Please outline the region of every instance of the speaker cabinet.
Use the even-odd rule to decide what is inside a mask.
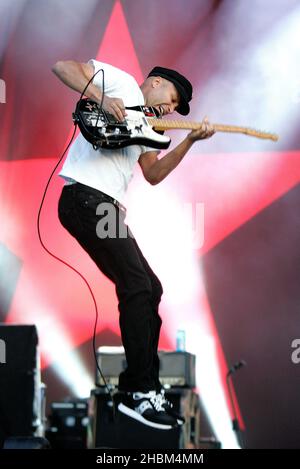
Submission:
[[[170,449],[197,448],[197,443],[199,439],[200,412],[199,409],[199,396],[190,389],[180,388],[172,388],[166,391],[166,398],[173,403],[174,409],[178,411],[184,416],[186,420],[185,424],[170,430],[160,430],[149,427],[117,411],[115,420],[113,414],[113,406],[110,396],[104,388],[92,389],[89,407],[89,414],[90,420],[88,444],[88,448],[129,448],[140,449],[147,448]],[[116,410],[121,398],[121,393],[115,392],[114,397]]]
[[[0,412],[1,416],[0,423],[0,447],[2,447],[5,440],[11,437],[18,437],[43,436],[39,431],[43,422],[41,422],[40,381],[40,370],[38,352],[37,346],[38,342],[36,327],[32,325],[0,325],[1,356],[0,365]]]

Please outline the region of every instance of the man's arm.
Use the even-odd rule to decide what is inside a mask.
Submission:
[[[81,93],[84,89],[89,81],[95,73],[94,68],[90,63],[82,63],[70,60],[66,61],[58,61],[52,68],[52,70],[59,79],[66,85],[72,89]],[[114,116],[118,121],[122,122],[126,114],[125,107],[122,99],[116,98],[111,98],[105,95],[104,94],[102,102],[102,90],[91,82],[85,92],[85,96],[91,99],[97,103],[103,103],[103,109]]]
[[[147,152],[142,154],[138,160],[143,172],[145,178],[150,184],[155,185],[161,182],[170,172],[174,170],[184,157],[195,141],[211,137],[216,132],[210,124],[209,124],[207,119],[204,119],[202,129],[191,131],[184,140],[177,146],[163,157],[160,159],[156,158],[159,152]]]
[[[52,68],[52,70],[57,77],[66,85],[72,89],[81,93],[84,89],[88,82],[92,77],[94,73],[94,69],[92,65],[87,63],[82,63],[70,60],[66,61],[58,61]],[[92,83],[90,83],[85,93],[88,98],[92,99],[97,102],[100,102],[102,97],[102,93],[100,89]]]

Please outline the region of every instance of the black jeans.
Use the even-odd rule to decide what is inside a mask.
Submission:
[[[112,203],[112,199],[102,192],[84,185],[77,183],[64,186],[59,200],[58,211],[60,222],[65,228],[79,243],[94,261],[102,272],[115,284],[118,299],[119,319],[122,340],[127,362],[127,368],[119,375],[119,389],[123,391],[138,391],[145,392],[155,389],[159,390],[161,386],[159,379],[159,359],[157,353],[159,337],[162,321],[158,313],[158,308],[163,291],[161,283],[148,264],[128,227],[124,222],[126,212]],[[108,212],[103,210],[100,215],[95,214],[97,207],[109,209],[109,214],[113,214],[114,219],[110,215],[109,222],[116,227],[116,235],[108,237],[99,236],[96,225],[108,228],[107,218]],[[127,237],[123,235],[129,230]]]

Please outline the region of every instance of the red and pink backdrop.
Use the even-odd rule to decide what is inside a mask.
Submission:
[[[48,387],[48,401],[79,393],[80,386],[92,384],[94,369],[91,341],[95,313],[90,295],[81,278],[46,253],[39,242],[36,226],[38,210],[46,183],[72,133],[72,112],[79,96],[58,81],[50,69],[56,61],[71,59],[83,62],[95,57],[130,72],[140,84],[155,64],[177,69],[190,79],[195,88],[189,119],[200,121],[206,115],[214,122],[242,125],[278,133],[281,139],[276,143],[244,136],[218,133],[211,139],[197,143],[176,170],[160,185],[151,187],[142,177],[138,166],[128,193],[128,218],[139,243],[165,287],[161,310],[163,321],[160,348],[168,350],[175,348],[176,328],[186,328],[188,349],[197,354],[200,392],[216,434],[222,434],[214,415],[214,402],[207,402],[205,395],[224,382],[227,367],[242,357],[248,364],[235,378],[235,392],[249,447],[296,447],[300,426],[298,397],[299,369],[291,360],[291,343],[299,334],[300,223],[299,204],[300,153],[299,148],[300,58],[297,46],[300,9],[297,0],[258,1],[200,0],[183,1],[79,0],[22,0],[11,2],[4,0],[0,6],[0,77],[6,83],[6,94],[0,105],[0,220],[0,320],[6,323],[34,323],[38,325],[44,380]],[[42,237],[49,250],[78,269],[89,281],[96,297],[100,314],[97,331],[97,345],[121,345],[115,289],[58,222],[57,203],[63,182],[55,175],[48,190],[41,218]],[[200,204],[204,211],[204,230],[190,251],[178,231],[183,219],[182,206],[187,203],[193,208]],[[173,146],[185,136],[184,131],[174,131],[170,134]],[[217,380],[212,382],[209,364],[214,356]]]

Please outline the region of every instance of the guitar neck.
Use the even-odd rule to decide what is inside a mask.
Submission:
[[[147,121],[154,129],[159,130],[179,129],[196,130],[202,128],[202,123],[177,120],[161,119],[148,118]],[[259,138],[265,139],[269,139],[273,141],[277,141],[279,137],[275,134],[261,131],[245,127],[229,125],[216,124],[212,124],[215,130],[219,132],[241,133]]]

